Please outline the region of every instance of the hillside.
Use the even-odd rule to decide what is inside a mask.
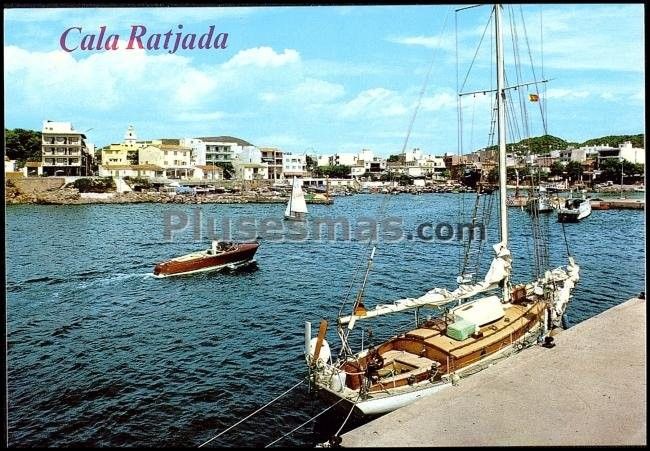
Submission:
[[[565,149],[570,146],[574,147],[591,146],[606,144],[613,147],[616,147],[626,141],[630,141],[635,148],[644,148],[644,134],[638,134],[636,135],[614,135],[597,138],[593,138],[581,143],[564,141],[564,139],[550,135],[545,135],[522,140],[516,143],[508,143],[508,148],[513,150],[518,153],[524,153],[528,150],[533,154],[540,154],[549,152],[551,150]],[[497,150],[497,145],[486,148],[489,150]]]
[[[611,146],[616,147],[626,141],[630,141],[634,147],[639,148],[644,148],[644,134],[639,134],[635,135],[619,135],[607,136],[599,138],[591,139],[579,145],[582,146],[589,146],[603,144],[607,144]]]

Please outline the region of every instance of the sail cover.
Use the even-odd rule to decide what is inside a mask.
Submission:
[[[435,288],[429,291],[419,298],[407,298],[398,300],[391,304],[384,304],[376,306],[375,309],[367,310],[364,315],[350,315],[339,319],[340,324],[348,324],[348,328],[352,329],[356,320],[368,318],[419,307],[424,306],[441,306],[452,302],[471,297],[491,289],[496,288],[503,279],[509,275],[511,267],[511,255],[509,249],[502,241],[493,246],[495,252],[495,256],[483,281],[471,285],[467,284],[460,285],[457,289],[451,292],[445,289]]]

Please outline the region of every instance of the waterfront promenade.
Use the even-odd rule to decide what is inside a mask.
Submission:
[[[461,381],[455,386],[379,418],[343,435],[341,447],[468,446],[560,446],[647,445],[646,422],[646,304],[644,299],[634,298],[555,335],[556,346],[549,349],[538,346],[524,351],[516,358],[503,361]]]

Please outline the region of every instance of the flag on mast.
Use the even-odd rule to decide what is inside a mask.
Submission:
[[[529,100],[532,102],[538,102],[539,100],[539,95],[537,94],[529,94]]]

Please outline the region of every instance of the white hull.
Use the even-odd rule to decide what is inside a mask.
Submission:
[[[393,394],[379,393],[379,396],[354,403],[358,393],[354,391],[354,399],[348,399],[348,409],[353,403],[355,408],[364,415],[371,416],[383,414],[393,411],[410,404],[421,398],[431,395],[442,390],[452,385],[450,382],[446,383],[440,381],[435,383],[423,382],[421,386],[410,387],[411,391]],[[341,398],[341,394],[334,391],[327,387],[319,386],[319,389],[327,392],[326,396],[337,399]]]
[[[284,219],[286,220],[297,221],[305,221],[306,219],[306,217],[302,216],[296,216],[284,215]]]
[[[578,207],[579,208],[560,208],[558,211],[558,219],[562,222],[576,222],[585,218],[589,216],[592,210],[590,201],[587,199],[582,201]]]
[[[372,393],[367,399],[355,402],[358,398],[359,392],[345,388],[342,392],[337,392],[329,387],[322,384],[317,384],[320,390],[327,392],[326,396],[336,399],[345,398],[349,406],[353,406],[361,413],[368,416],[384,414],[393,411],[410,404],[420,399],[434,394],[453,385],[452,380],[481,370],[499,360],[507,353],[519,348],[524,343],[540,332],[539,326],[532,329],[521,338],[491,355],[461,369],[452,374],[443,375],[442,379],[435,382],[426,381],[410,386],[393,389],[389,387],[383,392]]]

